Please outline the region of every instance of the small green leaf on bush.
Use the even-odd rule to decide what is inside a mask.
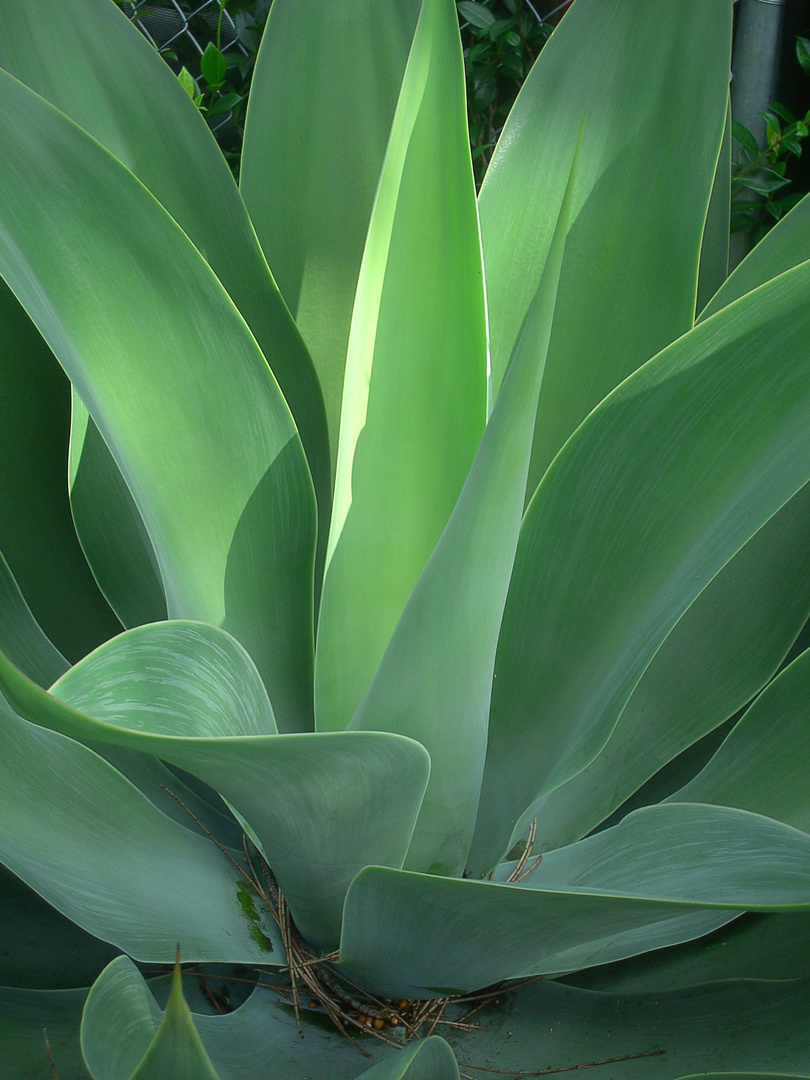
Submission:
[[[474,26],[484,29],[490,27],[496,20],[492,12],[481,3],[475,2],[472,0],[461,0],[458,4],[458,9],[461,16]]]
[[[212,87],[217,87],[223,82],[226,72],[226,61],[222,53],[213,42],[209,42],[201,58],[201,70],[207,84]]]
[[[802,68],[806,73],[810,74],[810,39],[802,37],[797,37],[796,46],[796,52],[798,61]]]
[[[217,99],[208,111],[208,116],[213,117],[227,113],[243,100],[242,96],[233,92],[232,94],[227,94]]]
[[[194,102],[198,93],[198,89],[195,80],[184,65],[178,75],[178,81]]]
[[[739,121],[732,121],[732,134],[734,139],[744,147],[756,155],[759,155],[759,147],[755,138],[748,128]]]

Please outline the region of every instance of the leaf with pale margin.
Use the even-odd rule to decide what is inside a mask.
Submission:
[[[274,0],[256,61],[246,118],[239,184],[268,263],[311,353],[325,400],[332,465],[335,470],[347,342],[360,265],[376,188],[421,0],[403,0],[393,5],[373,0],[308,0]]]
[[[315,670],[315,723],[319,730],[343,730],[349,723],[367,691],[418,578],[442,534],[467,477],[486,421],[487,344],[480,243],[465,113],[463,62],[456,14],[447,0],[425,0],[410,54],[371,217],[358,283],[347,353],[334,503],[318,628]]]
[[[601,0],[577,0],[543,49],[523,87],[501,135],[479,197],[491,334],[493,387],[497,392],[546,258],[583,112],[588,118],[546,374],[540,397],[533,458],[527,495],[531,495],[553,457],[580,422],[625,377],[692,326],[701,242],[725,119],[731,32],[731,4],[696,0],[650,0],[640,5],[606,4]],[[670,46],[678,40],[677,60]]]
[[[256,342],[212,271],[166,212],[119,162],[59,112],[10,76],[0,72],[5,104],[0,125],[5,152],[0,162],[1,235],[0,270],[64,366],[113,455],[145,523],[159,563],[171,615],[202,619],[232,629],[257,662],[283,725],[294,728],[311,725],[312,583],[316,521],[311,479],[293,419]],[[132,320],[133,307],[149,311],[149,319]]]
[[[245,208],[228,167],[202,116],[165,62],[124,15],[106,0],[73,0],[69,7],[57,0],[41,0],[35,8],[28,4],[2,5],[0,12],[0,66],[40,94],[92,135],[136,175],[179,224],[206,259],[253,332],[295,416],[317,492],[320,518],[328,522],[331,482],[323,403],[318,381],[305,346],[269,272]],[[128,294],[129,310],[143,320],[151,317],[151,309],[134,294]]]
[[[682,337],[623,383],[584,422],[550,468],[524,517],[496,658],[487,761],[472,864],[486,869],[510,848],[515,828],[526,808],[586,767],[605,746],[636,684],[674,625],[720,569],[810,478],[810,384],[806,344],[809,320],[810,264],[803,264],[727,307]]]
[[[327,950],[337,945],[344,895],[353,876],[372,861],[401,867],[428,779],[429,759],[423,747],[408,738],[381,732],[275,734],[269,702],[248,654],[222,630],[204,624],[168,622],[133,629],[105,644],[63,676],[48,695],[23,677],[0,655],[0,689],[13,708],[28,720],[82,740],[93,740],[149,753],[190,772],[218,791],[252,828],[283,889],[300,931],[313,943]]]

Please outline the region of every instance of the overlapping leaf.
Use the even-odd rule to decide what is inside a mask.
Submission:
[[[713,580],[682,617],[651,662],[631,696],[606,746],[589,766],[547,796],[525,816],[537,816],[536,850],[544,851],[570,843],[594,829],[655,773],[689,746],[745,705],[775,672],[810,613],[810,553],[807,542],[810,507],[810,488],[805,487],[759,531]]]
[[[69,7],[56,0],[3,6],[0,16],[0,66],[35,90],[91,134],[131,170],[172,215],[207,260],[253,332],[291,408],[307,454],[325,530],[330,503],[330,474],[322,397],[309,356],[264,261],[251,224],[230,172],[202,117],[168,67],[126,17],[107,0],[75,0]],[[126,294],[128,309],[141,324],[151,317],[150,305],[136,292]]]
[[[463,64],[455,10],[444,0],[425,0],[406,70],[371,219],[358,282],[347,355],[333,515],[319,622],[315,674],[316,725],[322,730],[345,729],[368,688],[414,585],[445,527],[467,476],[486,419],[486,348],[484,295],[475,195],[464,108]]]
[[[337,943],[344,895],[353,876],[370,861],[402,866],[430,771],[427,752],[412,740],[381,732],[276,734],[272,711],[260,679],[246,652],[222,630],[203,624],[168,622],[134,629],[109,642],[66,673],[53,687],[53,697],[37,688],[0,657],[0,689],[21,717],[76,738],[95,740],[155,755],[196,775],[220,793],[249,823],[286,894],[300,931],[314,944],[329,949]]]
[[[731,26],[731,5],[691,0],[675,5],[657,0],[639,6],[578,0],[542,51],[517,100],[497,146],[479,197],[492,344],[493,385],[498,389],[547,254],[581,117],[588,110],[587,126],[545,382],[541,392],[529,494],[562,444],[595,405],[633,370],[693,325],[700,247],[725,119]]]
[[[270,266],[311,352],[326,402],[333,471],[336,465],[344,371],[352,310],[371,210],[421,1],[407,0],[393,4],[369,0],[314,0],[303,5],[295,0],[281,0],[273,4],[256,63],[245,126],[240,187]]]
[[[12,77],[2,74],[4,105],[2,133],[5,149],[0,170],[1,236],[0,269],[67,371],[111,451],[144,520],[158,559],[171,615],[201,618],[233,629],[260,665],[282,724],[296,729],[311,723],[312,579],[316,525],[312,483],[294,422],[256,343],[214,275],[175,223],[126,170],[86,134]],[[141,306],[149,318],[134,320],[130,312]]]
[[[507,377],[453,514],[410,598],[372,684],[350,727],[396,731],[418,739],[431,753],[431,777],[408,857],[408,868],[453,875],[463,870],[474,826],[486,747],[488,712],[497,639],[518,538],[536,407],[542,382],[577,165],[575,155],[547,265],[515,349]]]
[[[0,548],[27,602],[47,636],[73,662],[121,628],[94,581],[76,537],[65,484],[70,416],[70,386],[45,342],[4,282],[0,280],[0,441]]]
[[[669,631],[716,573],[807,480],[810,473],[810,389],[805,342],[810,265],[803,264],[727,307],[676,342],[609,395],[578,430],[543,481],[524,518],[496,660],[488,752],[474,860],[475,869],[492,866],[509,846],[518,819],[536,800],[582,770],[605,745],[635,685]]]
[[[733,918],[734,910],[810,909],[810,839],[804,833],[758,815],[721,807],[687,804],[648,808],[632,814],[618,826],[549,855],[519,884],[444,878],[370,867],[357,876],[347,895],[340,960],[380,992],[406,996],[457,993],[518,976],[571,970],[611,961],[699,936]],[[508,863],[498,873],[502,880],[512,868]]]

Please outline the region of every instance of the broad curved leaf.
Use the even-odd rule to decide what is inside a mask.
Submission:
[[[520,817],[535,801],[582,770],[605,745],[633,689],[674,624],[724,565],[810,477],[810,384],[806,344],[810,264],[803,264],[727,307],[685,335],[624,382],[590,416],[569,441],[540,485],[524,518],[496,659],[487,763],[471,868],[492,866],[508,848]]]
[[[293,412],[305,450],[316,489],[325,542],[330,500],[330,467],[322,397],[310,357],[270,274],[233,178],[202,116],[167,65],[120,10],[106,0],[74,0],[68,7],[59,0],[41,0],[36,4],[3,5],[0,15],[0,65],[48,100],[97,139],[141,180],[184,230],[209,263],[252,330]],[[137,293],[124,295],[129,309],[141,323],[151,317],[151,309]]]
[[[0,702],[0,816],[4,824],[0,839],[0,860],[55,907],[88,932],[140,958],[163,962],[173,958],[178,941],[187,959],[283,964],[283,952],[279,939],[269,952],[275,931],[269,920],[262,923],[262,946],[256,941],[256,928],[240,904],[239,888],[246,888],[235,868],[210,840],[195,835],[160,812],[135,787],[97,754],[66,737],[34,726],[16,717]]]
[[[230,628],[252,654],[266,680],[281,723],[294,728],[311,724],[312,579],[316,524],[312,484],[294,422],[256,343],[214,275],[174,222],[127,170],[75,125],[12,77],[0,74],[4,103],[0,134],[4,148],[0,170],[1,235],[0,270],[58,356],[112,452],[144,520],[160,564],[170,615],[200,618]],[[149,318],[135,323],[131,316],[133,305],[149,311]]]
[[[556,452],[593,407],[631,372],[693,325],[700,246],[725,119],[731,35],[731,4],[686,0],[675,5],[663,0],[633,5],[577,0],[543,49],[516,102],[494,154],[479,198],[492,346],[493,386],[497,391],[545,261],[582,115],[588,117],[544,385],[541,393],[528,493],[533,491]]]
[[[316,725],[321,731],[346,728],[370,684],[412,590],[445,527],[467,477],[486,420],[486,332],[480,244],[465,114],[463,63],[455,8],[448,0],[425,0],[408,62],[374,206],[358,282],[347,355],[334,504],[318,628],[315,674]]]
[[[81,1027],[81,1041],[82,1053],[94,1080],[129,1080],[152,1042],[161,1020],[161,1010],[142,975],[127,956],[119,956],[108,964],[90,989],[83,1011]]]
[[[735,910],[810,910],[810,837],[770,819],[727,808],[686,804],[645,809],[630,815],[616,827],[549,855],[519,884],[504,883],[513,866],[506,864],[497,870],[498,882],[443,878],[369,866],[354,879],[346,899],[340,961],[381,993],[407,997],[464,992],[507,978],[564,971],[605,963],[702,935],[732,918]]]
[[[747,543],[711,582],[690,607],[661,646],[636,687],[604,749],[587,768],[547,796],[525,816],[537,816],[536,850],[544,851],[567,844],[587,834],[629,798],[640,786],[690,745],[742,708],[774,674],[810,613],[810,551],[807,540],[810,517],[810,486],[806,486]]]
[[[248,822],[281,885],[301,932],[318,947],[333,948],[338,939],[344,894],[353,876],[370,861],[402,866],[428,779],[429,757],[421,745],[401,736],[378,732],[275,734],[269,704],[247,654],[222,630],[201,624],[171,622],[136,628],[107,643],[60,679],[49,696],[23,677],[0,656],[0,690],[21,717],[79,739],[92,740],[150,753],[196,775],[216,790]]]

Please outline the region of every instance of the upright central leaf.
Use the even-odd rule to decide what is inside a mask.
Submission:
[[[404,79],[372,216],[358,284],[347,357],[332,529],[329,540],[316,661],[316,722],[320,729],[345,728],[367,689],[407,599],[449,517],[468,472],[486,417],[486,332],[481,260],[474,187],[466,129],[462,57],[454,6],[446,0],[425,0]]]

